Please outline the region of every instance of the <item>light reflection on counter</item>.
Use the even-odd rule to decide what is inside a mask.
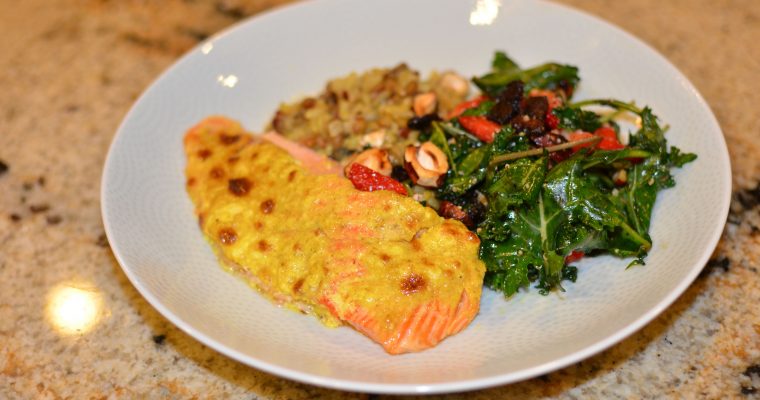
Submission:
[[[491,25],[498,15],[501,4],[501,0],[477,0],[475,7],[470,14],[469,23],[476,26],[483,25]]]
[[[79,283],[66,282],[58,285],[49,291],[46,307],[46,316],[48,321],[57,332],[64,335],[72,335],[85,333],[93,329],[98,323],[102,316],[102,294],[91,285]]]

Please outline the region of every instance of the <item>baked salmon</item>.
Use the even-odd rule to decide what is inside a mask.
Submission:
[[[187,132],[185,138],[187,190],[194,204],[201,229],[225,267],[244,278],[249,284],[278,304],[315,316],[328,326],[349,325],[381,345],[391,355],[428,349],[466,327],[478,313],[485,266],[478,258],[479,238],[458,221],[441,218],[433,209],[423,206],[411,198],[388,191],[363,192],[356,189],[333,162],[298,145],[292,146],[285,138],[268,136],[270,141],[246,133],[239,123],[222,117],[209,117]]]

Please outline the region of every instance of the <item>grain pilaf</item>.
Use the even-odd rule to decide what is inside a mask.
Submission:
[[[427,79],[421,79],[420,73],[401,63],[392,68],[377,68],[361,73],[354,73],[329,81],[321,93],[292,102],[281,104],[271,121],[269,128],[297,142],[339,161],[344,162],[356,153],[370,147],[387,149],[393,164],[398,164],[402,159],[405,147],[416,142],[418,132],[407,128],[407,121],[415,116],[415,99],[418,106],[426,105],[443,115],[466,98],[469,88],[467,80],[453,72],[432,72]]]

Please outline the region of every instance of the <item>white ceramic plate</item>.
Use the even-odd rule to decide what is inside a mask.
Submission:
[[[500,8],[482,7],[490,1],[392,0],[353,1],[328,0],[300,4],[260,15],[202,43],[170,68],[142,95],[124,120],[109,151],[102,182],[102,210],[106,231],[116,257],[134,286],[167,318],[201,342],[236,360],[277,375],[312,384],[347,390],[389,393],[421,393],[462,391],[518,381],[567,366],[611,346],[645,325],[674,301],[696,277],[719,239],[728,209],[730,190],[730,165],[723,136],[708,106],[687,79],[660,55],[630,35],[598,19],[564,7],[540,1],[503,0]],[[262,129],[280,101],[319,91],[327,79],[375,66],[392,66],[401,60],[422,71],[452,68],[470,76],[485,72],[495,49],[505,50],[524,67],[552,60],[579,65],[583,81],[575,98],[613,97],[649,105],[670,126],[669,143],[699,154],[699,160],[676,172],[678,186],[662,193],[657,200],[651,234],[655,242],[646,266],[625,270],[626,261],[604,256],[582,261],[577,284],[566,284],[567,293],[540,296],[535,289],[506,300],[491,291],[485,291],[480,314],[464,332],[423,353],[390,357],[377,345],[349,328],[327,329],[313,318],[275,307],[241,281],[222,270],[200,232],[184,187],[182,138],[185,130],[208,114],[224,114],[240,120],[251,130]],[[478,26],[470,21],[487,21],[490,14],[492,23]]]

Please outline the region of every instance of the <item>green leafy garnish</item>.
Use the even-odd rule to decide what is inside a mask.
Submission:
[[[492,72],[479,77],[473,78],[473,82],[485,93],[491,96],[496,96],[508,83],[520,79],[525,85],[525,92],[534,89],[555,89],[563,85],[575,86],[579,82],[578,68],[574,66],[555,63],[549,63],[526,69],[522,69],[503,52],[497,52],[492,63]]]
[[[518,79],[523,81],[526,95],[533,88],[555,91],[566,100],[565,104],[549,111],[555,120],[557,132],[596,132],[600,127],[609,126],[616,132],[620,129],[614,120],[628,113],[635,114],[640,121],[640,128],[631,134],[629,145],[605,149],[602,136],[592,135],[578,141],[537,146],[530,135],[520,131],[521,125],[505,124],[496,134],[492,143],[483,143],[454,120],[434,123],[427,135],[448,156],[451,167],[436,196],[460,205],[465,209],[480,208],[483,212],[474,229],[481,239],[480,256],[486,266],[485,285],[509,296],[532,284],[544,294],[556,289],[563,290],[561,282],[576,280],[577,268],[565,261],[571,256],[607,253],[619,257],[632,258],[628,266],[642,265],[653,243],[649,233],[652,213],[658,192],[676,184],[670,170],[696,160],[697,156],[668,145],[664,135],[667,130],[649,108],[613,99],[594,99],[571,103],[568,98],[579,81],[577,67],[552,62],[523,70],[503,52],[495,52],[490,72],[472,80],[487,95],[494,99],[508,83]],[[486,116],[495,103],[487,100],[462,114],[468,116]],[[602,114],[585,108],[589,106],[608,108],[611,112]]]

